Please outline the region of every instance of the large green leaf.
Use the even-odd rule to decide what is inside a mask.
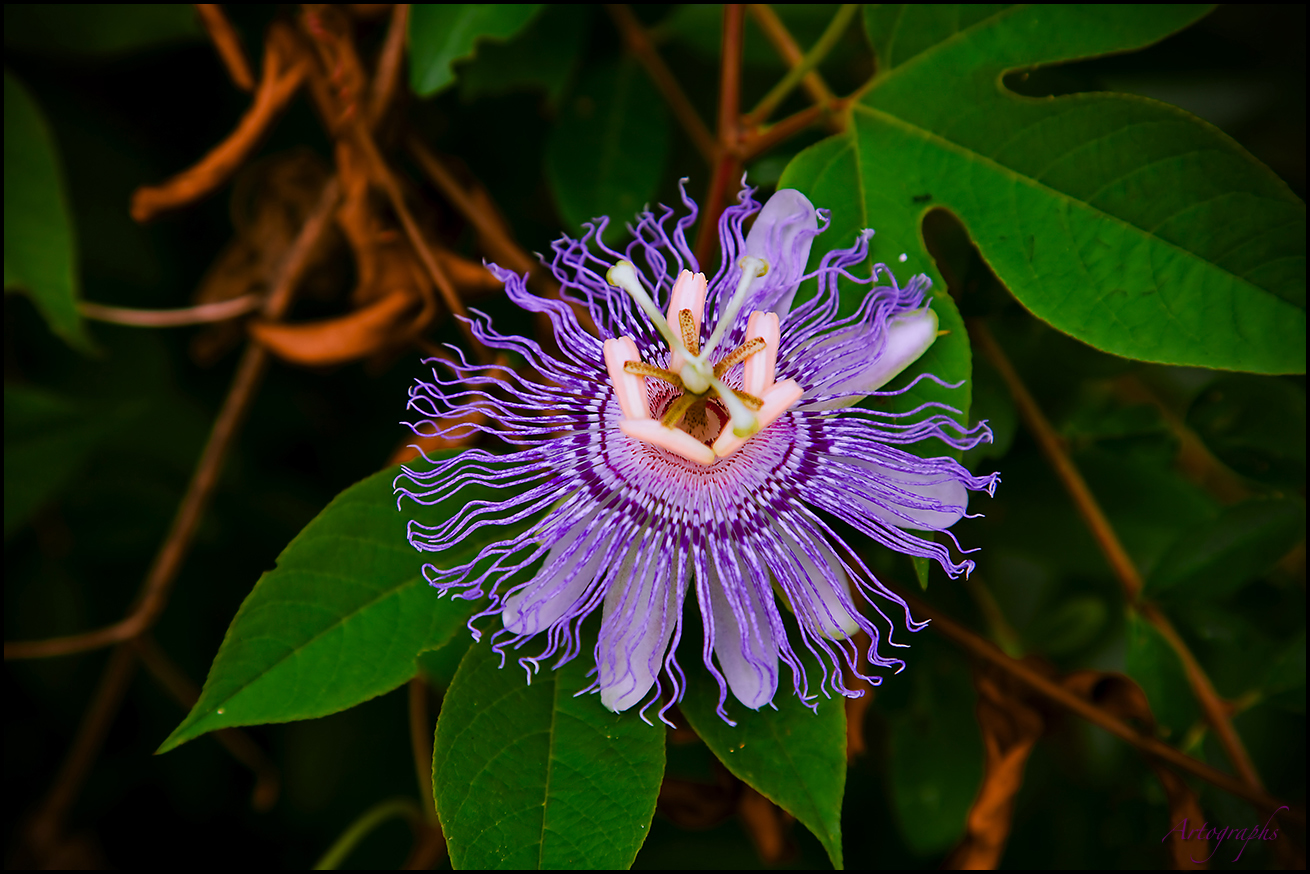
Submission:
[[[517,90],[539,89],[545,92],[551,105],[558,102],[579,60],[582,48],[590,30],[591,18],[598,10],[582,5],[558,4],[546,7],[541,14],[511,40],[503,44],[489,43],[480,47],[475,58],[461,67],[458,73],[460,96],[463,100],[472,100],[485,95],[495,95]]]
[[[473,57],[478,42],[483,40],[506,41],[522,30],[541,8],[540,4],[415,4],[411,9],[408,28],[411,88],[420,96],[427,97],[441,90],[454,81],[453,63]]]
[[[629,868],[648,834],[664,770],[664,727],[645,723],[635,711],[616,715],[603,707],[598,696],[576,694],[589,685],[590,649],[557,670],[544,668],[529,682],[511,655],[505,666],[486,639],[469,649],[445,697],[436,731],[433,766],[434,798],[455,869]]]
[[[559,123],[553,128],[546,145],[546,176],[563,217],[575,232],[585,222],[603,215],[611,218],[609,238],[622,233],[625,224],[656,195],[668,151],[669,131],[663,104],[648,77],[634,62],[601,65],[587,71],[563,108]]]
[[[389,691],[415,675],[417,653],[442,646],[463,630],[473,606],[469,601],[438,597],[419,573],[423,560],[406,542],[406,519],[397,509],[391,483],[401,468],[392,467],[367,478],[339,494],[283,551],[274,570],[265,573],[240,608],[223,641],[196,706],[159,749],[162,753],[202,734],[223,727],[314,718],[343,710]],[[468,561],[482,543],[474,536],[440,558],[446,566]],[[437,518],[452,513],[470,498],[463,492],[432,511]]]
[[[1275,373],[1305,371],[1305,208],[1282,181],[1221,132],[1181,110],[1143,98],[1112,94],[1081,94],[1044,100],[1017,96],[1001,84],[1007,72],[1148,46],[1199,18],[1208,7],[1138,6],[1110,14],[1102,7],[1053,6],[975,7],[907,6],[869,9],[865,21],[879,56],[879,72],[851,113],[849,131],[799,154],[787,175],[825,178],[826,204],[879,229],[874,252],[885,261],[902,251],[921,253],[917,232],[927,210],[943,206],[957,215],[998,277],[1029,310],[1052,325],[1103,351],[1149,361]]]
[[[1255,499],[1225,509],[1218,519],[1204,523],[1184,533],[1164,556],[1146,581],[1145,590],[1151,598],[1168,591],[1172,596],[1188,599],[1217,599],[1235,592],[1264,573],[1305,537],[1305,509],[1302,502],[1290,499],[1264,500]]]
[[[870,246],[874,259],[891,267],[899,283],[905,285],[914,274],[925,273],[933,283],[931,306],[938,316],[940,336],[920,358],[887,386],[887,390],[902,389],[925,372],[956,388],[948,388],[926,378],[901,395],[864,402],[894,412],[906,412],[926,403],[940,403],[960,411],[956,419],[967,426],[972,394],[972,353],[963,321],[941,275],[927,253],[916,222],[901,226],[874,208],[861,193],[863,186],[873,181],[864,179],[865,170],[848,137],[838,136],[824,141],[801,153],[784,171],[778,188],[795,188],[805,193],[816,207],[830,210],[831,223],[827,231],[817,239],[811,254],[811,268],[827,249],[851,246],[862,229],[873,228],[876,232]],[[908,448],[927,457],[939,456],[950,451],[938,440]],[[843,300],[843,315],[855,311],[863,286],[859,292]]]
[[[31,94],[6,70],[4,80],[4,291],[20,290],[28,294],[53,331],[76,348],[86,351],[92,348],[77,309],[78,285],[74,230],[70,218],[58,156],[50,130]]]
[[[819,699],[817,711],[811,711],[797,698],[785,675],[772,704],[776,709],[747,710],[729,695],[727,707],[737,725],[729,725],[718,714],[720,687],[699,663],[687,671],[687,687],[680,708],[687,721],[729,771],[796,818],[820,840],[835,868],[842,869],[841,809],[846,779],[846,724],[844,702],[840,697]],[[818,666],[811,666],[811,678],[819,677]]]

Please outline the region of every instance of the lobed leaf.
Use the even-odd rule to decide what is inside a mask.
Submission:
[[[477,49],[477,42],[486,40],[504,41],[513,37],[526,26],[541,8],[539,4],[416,4],[411,9],[408,25],[408,33],[411,87],[421,97],[428,97],[448,86],[455,78],[453,66],[456,62],[473,57]]]
[[[846,721],[843,699],[820,699],[817,712],[809,710],[784,682],[774,698],[773,707],[751,712],[730,698],[729,707],[737,725],[729,725],[718,714],[720,689],[707,671],[698,668],[687,672],[687,688],[679,707],[691,727],[729,771],[801,822],[819,839],[836,870],[843,867],[841,812],[846,779]]]
[[[929,209],[949,208],[965,226],[986,261],[1019,301],[1042,320],[1098,349],[1138,360],[1272,373],[1305,372],[1305,208],[1282,181],[1221,132],[1175,107],[1127,95],[1083,94],[1041,100],[1017,96],[1001,84],[1007,72],[1144,47],[1197,20],[1209,7],[1135,7],[1131,15],[1107,14],[1104,8],[1064,6],[960,7],[907,6],[866,11],[871,42],[879,49],[879,72],[852,112],[849,130],[798,155],[784,177],[821,179],[835,198],[823,202],[879,230],[874,255],[886,261],[900,252],[926,253],[916,234]]]
[[[158,749],[162,753],[207,732],[223,727],[314,718],[341,711],[395,688],[415,675],[417,654],[439,647],[461,634],[473,606],[469,601],[438,598],[420,574],[422,559],[406,541],[406,519],[397,509],[391,483],[400,470],[398,465],[372,475],[342,492],[295,537],[245,600],[227,631],[196,706]],[[446,564],[467,561],[480,550],[481,540],[473,536],[441,558]],[[436,515],[448,515],[470,498],[464,492],[433,510]]]
[[[481,869],[629,868],[649,832],[665,764],[663,726],[646,724],[634,711],[616,715],[603,707],[597,696],[576,694],[588,685],[589,658],[579,657],[553,670],[545,669],[528,681],[514,660],[504,666],[487,639],[469,649],[445,696],[436,731],[433,764],[433,792],[453,867]]]

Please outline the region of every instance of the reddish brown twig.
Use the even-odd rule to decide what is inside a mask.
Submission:
[[[227,397],[213,426],[207,443],[166,538],[144,582],[132,611],[118,623],[92,632],[38,641],[5,643],[5,659],[50,657],[77,653],[129,640],[151,626],[167,603],[168,595],[213,491],[220,469],[267,362],[267,354],[259,345],[251,344],[242,358]],[[281,318],[318,239],[326,228],[340,191],[334,181],[327,184],[318,205],[287,254],[272,292],[265,302],[263,312],[271,319]]]
[[[254,79],[238,35],[226,17],[219,4],[195,4],[196,9],[233,83],[243,91],[252,91],[254,87]]]
[[[744,10],[741,4],[725,4],[723,8],[723,33],[721,59],[718,122],[718,148],[709,189],[703,203],[695,252],[702,269],[708,264],[718,238],[718,221],[731,195],[736,192],[741,177],[741,163],[738,151],[741,133],[739,125],[740,81]]]
[[[305,73],[304,65],[298,61],[291,34],[281,25],[273,24],[266,45],[263,74],[254,102],[231,135],[206,155],[199,163],[159,186],[147,186],[137,189],[132,198],[131,215],[137,221],[146,221],[165,211],[190,203],[213,192],[246,160],[268,127],[293,96],[303,80]]]
[[[531,273],[540,271],[537,262],[514,241],[505,223],[492,210],[486,209],[474,192],[467,190],[435,154],[430,151],[416,135],[411,135],[406,141],[407,148],[420,167],[445,198],[474,228],[488,256],[502,266],[520,273]]]
[[[1065,448],[1064,442],[1052,427],[984,322],[974,319],[969,321],[969,331],[976,347],[985,355],[1005,381],[1020,415],[1068,493],[1123,589],[1126,601],[1139,609],[1144,617],[1158,628],[1182,661],[1193,691],[1235,770],[1252,789],[1260,791],[1263,785],[1243,744],[1230,722],[1227,707],[1217,694],[1206,674],[1167,618],[1151,605],[1141,603],[1142,577]]]
[[[252,807],[259,812],[267,812],[275,804],[280,791],[280,776],[277,768],[264,752],[245,732],[235,728],[225,728],[212,733],[213,738],[237,760],[248,767],[255,775],[256,781],[251,800]],[[144,634],[133,642],[137,655],[147,670],[185,711],[189,711],[199,699],[200,689],[167,655],[150,634]]]
[[[1286,805],[1263,790],[1191,757],[1153,737],[1144,735],[1102,709],[1040,673],[1025,663],[1007,656],[995,645],[965,628],[907,592],[903,587],[896,587],[897,591],[915,614],[931,620],[931,628],[959,645],[973,655],[1002,669],[1045,697],[1143,751],[1202,779],[1235,796],[1248,801],[1261,811],[1273,812]],[[1304,824],[1304,810],[1290,808],[1286,818]]]
[[[53,783],[25,828],[25,837],[29,848],[38,860],[49,858],[56,848],[64,829],[66,817],[96,759],[129,686],[136,666],[136,657],[132,647],[120,643],[111,653],[91,702],[84,713],[73,742]]]
[[[715,140],[678,84],[676,79],[660,57],[644,28],[626,4],[606,4],[606,8],[620,33],[626,46],[642,65],[689,137],[706,162],[711,164],[715,161],[717,150]]]
[[[374,73],[369,103],[369,120],[371,126],[376,127],[395,96],[404,61],[409,4],[395,4],[388,30]]]
[[[777,145],[816,123],[834,117],[834,114],[840,112],[843,105],[841,101],[836,101],[832,104],[814,105],[785,118],[775,124],[761,130],[748,129],[740,148],[740,159],[742,163],[747,163]]]
[[[791,69],[760,101],[754,109],[743,117],[742,123],[745,128],[753,128],[766,121],[808,73],[813,71],[837,43],[848,29],[851,21],[858,11],[858,4],[843,4],[814,46],[796,63],[790,64]]]
[[[768,4],[748,4],[747,8],[759,27],[789,68],[795,69],[803,63],[804,55],[785,25]],[[816,104],[824,105],[832,103],[836,98],[816,70],[811,70],[801,79],[801,84]]]
[[[263,300],[262,295],[248,294],[238,298],[186,308],[163,310],[151,310],[117,307],[86,301],[78,302],[79,311],[85,318],[117,324],[140,327],[171,327],[211,323],[230,320],[259,309]]]

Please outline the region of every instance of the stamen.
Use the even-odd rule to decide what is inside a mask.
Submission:
[[[761,409],[764,402],[759,398],[742,390],[733,389],[733,393],[741,400],[746,407],[752,411],[757,411]]]
[[[683,309],[678,312],[678,317],[684,346],[690,355],[694,356],[698,354],[698,331],[695,319],[690,309]]]
[[[733,390],[716,378],[711,378],[710,383],[721,401],[727,409],[731,418],[731,430],[737,437],[746,438],[754,434],[760,430],[760,424],[757,418],[737,396]]]
[[[683,351],[680,338],[673,332],[664,316],[641,284],[633,264],[622,259],[607,271],[606,278],[609,283],[626,291],[647,315],[655,327],[674,351]]]
[[[683,385],[677,374],[665,369],[654,366],[641,361],[627,361],[624,365],[624,372],[637,376],[655,378],[669,383],[681,389]]]
[[[719,378],[732,366],[744,360],[753,354],[766,348],[766,342],[761,338],[755,337],[735,349],[714,366],[714,375]]]
[[[769,268],[767,262],[760,258],[746,255],[739,263],[743,273],[738,286],[723,313],[719,314],[715,328],[698,358],[703,363],[717,346],[726,332],[734,323],[737,315],[745,299],[746,293],[754,280],[767,274]]]

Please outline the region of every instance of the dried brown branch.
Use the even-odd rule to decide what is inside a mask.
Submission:
[[[410,4],[395,4],[390,24],[374,73],[369,103],[369,123],[375,128],[380,121],[396,94],[405,53],[407,24]]]
[[[1263,791],[1263,785],[1241,740],[1231,724],[1228,706],[1220,699],[1211,682],[1185,643],[1164,615],[1150,604],[1141,603],[1142,577],[1067,451],[1063,441],[1051,425],[983,321],[975,319],[969,322],[969,331],[976,347],[985,355],[1005,381],[1020,415],[1068,493],[1123,589],[1126,601],[1137,608],[1165,637],[1182,662],[1195,695],[1235,770],[1253,790]]]
[[[248,92],[254,90],[254,78],[237,33],[225,16],[221,6],[216,4],[195,4],[196,9],[206,29],[214,43],[217,51],[234,84],[242,90]]]
[[[791,70],[762,98],[757,106],[742,119],[743,127],[752,128],[766,121],[800,81],[818,66],[845,33],[859,8],[858,4],[843,4],[815,45],[807,52],[799,62],[791,65]]]
[[[137,189],[132,198],[131,215],[137,221],[144,222],[167,210],[191,203],[211,193],[224,183],[249,156],[269,126],[294,95],[304,78],[305,68],[295,48],[292,35],[285,27],[275,23],[270,30],[265,53],[263,75],[253,104],[230,136],[207,154],[199,163],[159,186],[147,186]]]
[[[689,137],[706,162],[712,164],[716,159],[717,149],[715,140],[668,68],[660,57],[644,28],[626,4],[606,4],[606,8],[622,37],[626,46],[642,65]]]
[[[211,496],[228,449],[232,443],[268,360],[263,348],[253,343],[244,353],[225,402],[216,419],[197,467],[161,549],[148,573],[133,609],[123,620],[96,631],[38,641],[5,643],[5,659],[53,657],[91,650],[132,639],[151,626],[167,604],[168,595]],[[265,301],[263,311],[270,320],[282,317],[317,241],[326,228],[340,193],[334,180],[326,185],[317,207],[286,256],[271,293]]]
[[[238,298],[180,309],[158,310],[148,310],[118,307],[85,301],[79,302],[78,309],[84,317],[98,321],[138,327],[173,327],[227,321],[257,310],[263,303],[262,295],[248,294]]]
[[[258,812],[267,812],[276,803],[280,790],[280,775],[276,766],[247,733],[235,728],[224,728],[210,734],[237,760],[248,767],[254,773],[256,781],[251,800],[252,808]],[[146,669],[179,704],[185,711],[189,711],[199,699],[200,690],[167,655],[150,634],[144,634],[133,642],[137,655]]]
[[[50,788],[24,829],[24,839],[28,850],[40,864],[56,855],[64,829],[67,815],[96,759],[130,684],[137,663],[134,648],[121,643],[111,653],[91,702],[84,713],[73,742]]]
[[[738,152],[741,135],[739,114],[744,10],[742,4],[725,4],[723,8],[723,22],[718,119],[718,149],[708,193],[703,201],[695,253],[703,269],[709,262],[718,239],[718,220],[732,194],[736,192],[741,176],[741,162]]]
[[[1237,797],[1244,799],[1262,811],[1271,813],[1286,805],[1263,790],[1195,759],[1154,738],[1143,734],[1101,708],[1019,660],[1009,657],[993,644],[947,617],[901,588],[896,590],[915,613],[931,620],[931,628],[959,645],[969,653],[1002,669],[1048,699],[1125,741],[1142,751],[1186,772],[1196,776]],[[1303,824],[1305,820],[1304,809],[1289,808],[1285,816],[1290,820]]]
[[[794,69],[800,67],[804,59],[804,54],[786,27],[769,5],[763,4],[748,4],[747,8],[766,37],[787,65]],[[816,70],[811,70],[801,79],[801,85],[815,102],[822,105],[833,103],[835,96]]]
[[[748,129],[740,146],[740,159],[742,163],[747,163],[775,146],[814,124],[834,117],[844,105],[841,101],[835,101],[831,104],[815,105],[786,117],[775,124],[761,130]]]
[[[1026,763],[1045,727],[1041,713],[1025,698],[1032,693],[1007,673],[990,664],[976,667],[974,681],[978,694],[976,713],[984,748],[984,777],[966,819],[965,833],[959,844],[943,864],[943,868],[955,870],[993,870],[1001,859],[1011,828],[1015,798],[1022,785]]]

